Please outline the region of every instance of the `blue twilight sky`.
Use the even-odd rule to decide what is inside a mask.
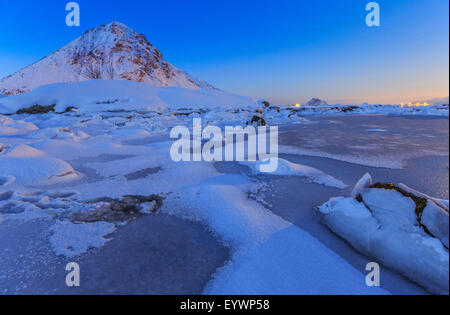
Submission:
[[[244,95],[266,99],[281,104],[304,102],[313,97],[323,98],[332,103],[395,103],[449,96],[449,5],[447,0],[377,0],[381,7],[381,28],[368,28],[365,23],[365,7],[369,0],[168,0],[163,1],[145,0],[77,0],[81,8],[81,26],[70,28],[65,25],[65,0],[0,0],[0,78],[45,56],[79,36],[87,30],[114,21],[120,21],[137,31],[146,35],[150,42],[160,49],[167,60],[178,67],[225,90]]]

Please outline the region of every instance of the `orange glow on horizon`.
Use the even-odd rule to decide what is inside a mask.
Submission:
[[[425,102],[426,103],[420,103],[418,102],[414,104],[412,103],[408,103],[408,107],[415,107],[426,106],[430,106],[430,104],[429,104]],[[402,104],[402,108],[404,106],[403,102]]]

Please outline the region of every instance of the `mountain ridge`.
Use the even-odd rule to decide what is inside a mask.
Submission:
[[[81,36],[47,56],[36,62],[0,80],[0,93],[8,96],[20,94],[30,91],[40,86],[55,83],[76,82],[94,79],[125,80],[145,83],[155,86],[173,86],[191,89],[215,89],[213,86],[177,68],[165,60],[161,52],[149,42],[144,34],[139,34],[121,22],[113,22],[87,31]]]

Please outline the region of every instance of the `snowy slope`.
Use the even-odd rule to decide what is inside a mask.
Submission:
[[[5,114],[14,113],[20,109],[26,108],[38,104],[42,106],[56,105],[55,110],[62,113],[69,107],[75,107],[81,112],[94,112],[112,110],[128,110],[159,111],[169,109],[189,108],[193,109],[202,108],[213,109],[248,108],[256,105],[251,98],[227,93],[216,89],[204,89],[194,90],[177,87],[161,87],[151,86],[147,84],[122,80],[92,80],[83,82],[57,83],[40,87],[30,92],[14,96],[7,97],[0,100],[0,113]]]
[[[156,86],[175,86],[190,89],[198,89],[203,88],[214,89],[211,85],[195,78],[170,64],[163,57],[160,51],[149,43],[143,34],[139,34],[125,25],[118,22],[114,22],[88,31],[84,35],[39,61],[5,78],[0,81],[0,94],[9,95],[17,95],[34,89],[39,86],[61,82],[71,82],[82,81],[97,78],[118,80],[119,79],[146,83]]]

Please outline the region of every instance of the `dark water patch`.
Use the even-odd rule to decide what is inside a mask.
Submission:
[[[0,294],[183,294],[194,295],[201,294],[204,288],[218,269],[224,265],[230,256],[229,249],[225,247],[217,240],[201,225],[163,214],[157,214],[140,218],[120,228],[111,235],[112,239],[102,248],[90,251],[80,257],[68,259],[54,254],[49,243],[51,221],[41,220],[19,224],[5,221],[0,227]],[[66,272],[65,267],[68,262],[76,262],[80,265],[81,287],[70,288],[65,285]]]
[[[124,176],[128,181],[132,181],[137,180],[143,178],[145,178],[150,175],[155,174],[163,170],[159,167],[156,168],[149,168],[141,170],[131,173],[124,175]]]

